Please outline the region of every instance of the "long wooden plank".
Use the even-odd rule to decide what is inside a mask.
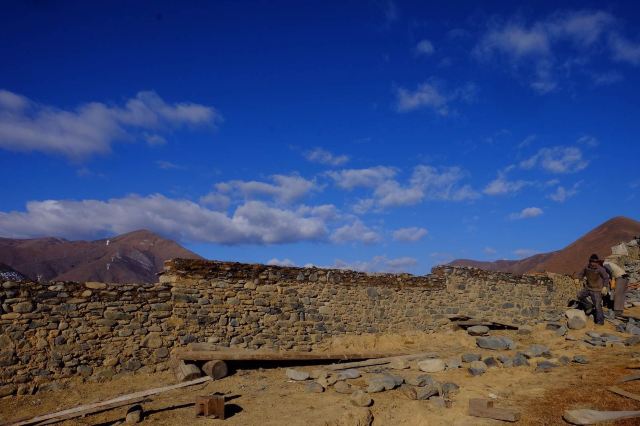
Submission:
[[[175,349],[172,354],[175,358],[184,360],[197,361],[222,360],[225,361],[301,361],[324,360],[361,360],[375,358],[382,358],[401,355],[406,355],[406,353],[397,353],[368,351],[362,352],[309,352],[245,350],[207,350]]]
[[[640,411],[602,411],[586,409],[578,409],[574,410],[566,410],[563,415],[564,420],[575,425],[589,425],[611,421],[631,418],[640,417]]]
[[[177,389],[202,383],[212,380],[208,375],[200,378],[187,382],[136,392],[118,397],[105,401],[83,405],[76,407],[44,415],[37,416],[26,420],[21,420],[3,423],[0,426],[25,426],[38,424],[39,425],[48,424],[59,421],[99,412],[137,402],[149,396]]]
[[[382,358],[370,359],[363,361],[353,362],[338,364],[334,364],[322,367],[332,371],[354,368],[382,365],[388,364],[395,360],[404,360],[409,361],[413,360],[430,358],[436,355],[432,353],[420,353],[414,354],[397,356]]]
[[[618,379],[618,383],[622,383],[631,381],[640,380],[640,374],[631,374],[633,375],[629,375],[622,377],[619,381]]]
[[[612,392],[621,396],[625,397],[638,401],[640,401],[640,395],[629,392],[615,386],[613,386],[608,388],[608,390]]]

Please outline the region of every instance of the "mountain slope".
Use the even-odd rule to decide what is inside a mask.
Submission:
[[[58,238],[18,239],[0,238],[0,262],[4,263],[32,279],[69,281],[95,281],[121,283],[147,283],[157,281],[156,273],[162,270],[164,261],[173,258],[201,258],[200,256],[182,247],[173,241],[165,239],[149,231],[139,230],[112,238],[93,241],[70,241]]]
[[[615,217],[598,226],[561,250],[539,254],[519,260],[500,260],[492,262],[486,262],[463,259],[454,260],[450,265],[475,267],[488,270],[518,273],[528,273],[549,271],[558,273],[571,274],[579,272],[584,266],[592,253],[596,253],[599,257],[603,258],[609,255],[611,251],[611,247],[621,242],[625,242],[640,234],[640,222],[626,217]]]

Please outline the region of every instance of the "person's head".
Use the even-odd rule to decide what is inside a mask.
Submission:
[[[599,259],[597,254],[592,254],[589,259],[589,264],[597,264],[599,263]]]

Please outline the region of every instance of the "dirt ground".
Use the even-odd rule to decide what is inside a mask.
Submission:
[[[431,374],[439,382],[450,381],[460,385],[460,391],[452,397],[452,407],[442,408],[429,401],[410,400],[397,390],[371,394],[375,403],[368,409],[351,406],[348,395],[337,393],[331,388],[322,393],[306,393],[304,382],[292,382],[286,378],[283,364],[260,369],[258,365],[231,364],[234,373],[223,379],[158,395],[142,403],[146,414],[142,424],[155,425],[288,425],[339,425],[350,426],[363,424],[362,418],[370,409],[374,425],[491,425],[501,422],[467,416],[468,399],[476,397],[493,398],[497,407],[514,408],[522,413],[521,425],[563,425],[562,414],[565,409],[588,408],[607,410],[640,410],[640,402],[619,396],[607,391],[620,377],[640,371],[626,368],[640,364],[640,347],[618,347],[596,348],[579,341],[568,341],[539,325],[531,335],[524,336],[508,331],[492,331],[492,335],[506,335],[518,342],[518,350],[525,350],[530,344],[537,343],[549,346],[554,358],[580,354],[588,357],[590,364],[560,366],[547,373],[535,372],[535,359],[530,367],[490,368],[483,376],[471,377],[466,368]],[[104,400],[128,393],[175,383],[171,372],[125,375],[105,383],[71,381],[61,390],[0,399],[0,420],[4,421],[33,416],[92,402]],[[444,358],[469,352],[495,356],[501,353],[513,355],[515,351],[496,352],[476,349],[475,339],[462,330],[433,333],[411,333],[377,336],[360,336],[336,339],[327,346],[333,348],[361,348],[418,352],[432,352]],[[217,393],[226,394],[226,421],[195,418],[193,404],[196,396]],[[109,425],[124,418],[127,406],[67,421],[63,425]],[[391,371],[406,378],[423,374],[413,364],[411,369]],[[628,391],[640,394],[640,380],[617,385]],[[354,386],[366,388],[365,377],[348,381]],[[639,425],[640,420],[625,420],[613,424],[620,425]],[[583,338],[585,331],[595,329],[592,323],[587,329],[569,333]],[[596,330],[615,333],[612,325],[608,324]],[[320,366],[298,365],[300,369],[309,371]]]

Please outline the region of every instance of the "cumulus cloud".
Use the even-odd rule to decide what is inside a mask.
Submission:
[[[577,147],[556,146],[549,148],[541,148],[536,154],[520,163],[520,167],[524,169],[531,169],[535,167],[540,167],[548,172],[559,174],[575,173],[587,167],[589,163],[583,156],[582,150]]]
[[[272,244],[326,240],[328,232],[326,221],[312,208],[281,209],[256,201],[250,201],[238,206],[231,215],[208,208],[203,205],[183,199],[171,199],[159,194],[142,197],[135,195],[103,201],[97,200],[84,200],[80,201],[62,200],[30,201],[26,206],[26,211],[0,212],[0,235],[19,238],[48,235],[70,238],[90,238],[123,233],[145,228],[182,241],[194,241],[224,244]]]
[[[275,266],[294,267],[296,266],[295,262],[287,258],[281,260],[276,258],[271,258],[273,259],[268,260],[266,264],[269,265]]]
[[[473,51],[475,57],[485,62],[495,59],[504,59],[518,75],[524,75],[531,88],[541,94],[548,93],[556,89],[560,80],[572,64],[580,64],[580,70],[587,75],[593,74],[586,67],[594,55],[604,52],[614,60],[636,65],[640,64],[640,44],[630,41],[619,33],[616,18],[608,12],[597,10],[575,10],[556,13],[538,21],[528,22],[520,18],[512,18],[508,20],[494,20],[479,40]]]
[[[376,256],[368,261],[360,261],[348,262],[338,259],[335,263],[335,268],[353,270],[365,272],[391,272],[396,273],[409,271],[418,264],[416,258],[409,257],[389,258],[386,256]]]
[[[428,56],[434,53],[435,50],[431,41],[425,39],[418,42],[418,43],[415,48],[416,54],[421,55]]]
[[[360,220],[356,219],[353,223],[347,224],[340,227],[334,231],[330,238],[332,242],[338,243],[359,242],[366,244],[372,244],[381,241],[381,236],[375,231],[368,227]]]
[[[543,214],[543,210],[541,208],[535,207],[526,207],[528,208],[524,208],[521,212],[511,214],[510,217],[512,220],[521,219],[533,218],[539,216]]]
[[[328,151],[321,148],[316,148],[312,150],[305,153],[305,158],[310,161],[313,162],[330,166],[339,166],[343,165],[349,161],[349,157],[346,155],[336,155]]]
[[[498,174],[497,178],[492,181],[483,189],[483,193],[491,196],[498,195],[503,195],[517,192],[524,187],[530,184],[529,182],[521,180],[517,180],[513,181],[509,180],[506,174],[502,172]]]
[[[185,168],[181,166],[169,161],[161,160],[159,160],[155,162],[155,163],[157,167],[163,170],[178,170],[183,169]]]
[[[497,252],[497,250],[491,247],[488,246],[483,249],[483,253],[487,255],[495,255]]]
[[[309,180],[297,175],[274,175],[269,178],[273,183],[258,181],[251,181],[233,180],[216,184],[215,187],[218,193],[239,195],[247,199],[252,199],[262,197],[269,197],[284,203],[290,203],[300,199],[310,192],[319,188],[314,181]]]
[[[406,242],[416,242],[420,240],[425,237],[428,233],[427,229],[419,227],[409,227],[407,228],[402,228],[398,229],[393,232],[393,239],[397,241]]]
[[[393,207],[413,205],[428,200],[464,201],[478,198],[479,194],[468,185],[460,184],[468,174],[459,167],[443,167],[439,168],[425,165],[419,165],[414,168],[408,183],[402,184],[396,178],[397,170],[392,168],[380,166],[366,169],[354,169],[332,172],[328,175],[335,181],[336,185],[344,189],[367,188],[372,190],[371,197],[359,200],[354,206],[354,210],[359,213],[363,213],[373,208],[383,209]]]
[[[123,106],[109,105],[97,102],[83,104],[72,110],[66,110],[38,103],[18,94],[6,91],[0,91],[0,148],[16,151],[36,151],[63,155],[74,160],[81,160],[93,155],[108,153],[115,142],[134,140],[138,138],[145,139],[152,144],[165,143],[164,138],[157,132],[166,132],[184,126],[213,126],[221,121],[221,116],[214,108],[196,103],[168,103],[154,92],[150,91],[140,92],[134,97],[125,101]]]
[[[469,103],[475,100],[477,89],[474,84],[469,83],[453,90],[447,90],[441,83],[434,81],[421,83],[415,90],[411,90],[401,87],[396,90],[396,108],[398,112],[408,112],[423,108],[431,109],[439,115],[443,116],[447,116],[454,112],[452,108],[452,104]]]
[[[574,185],[570,188],[566,188],[563,186],[558,186],[555,191],[547,196],[552,200],[561,203],[572,197],[577,194],[579,185],[579,183]]]

